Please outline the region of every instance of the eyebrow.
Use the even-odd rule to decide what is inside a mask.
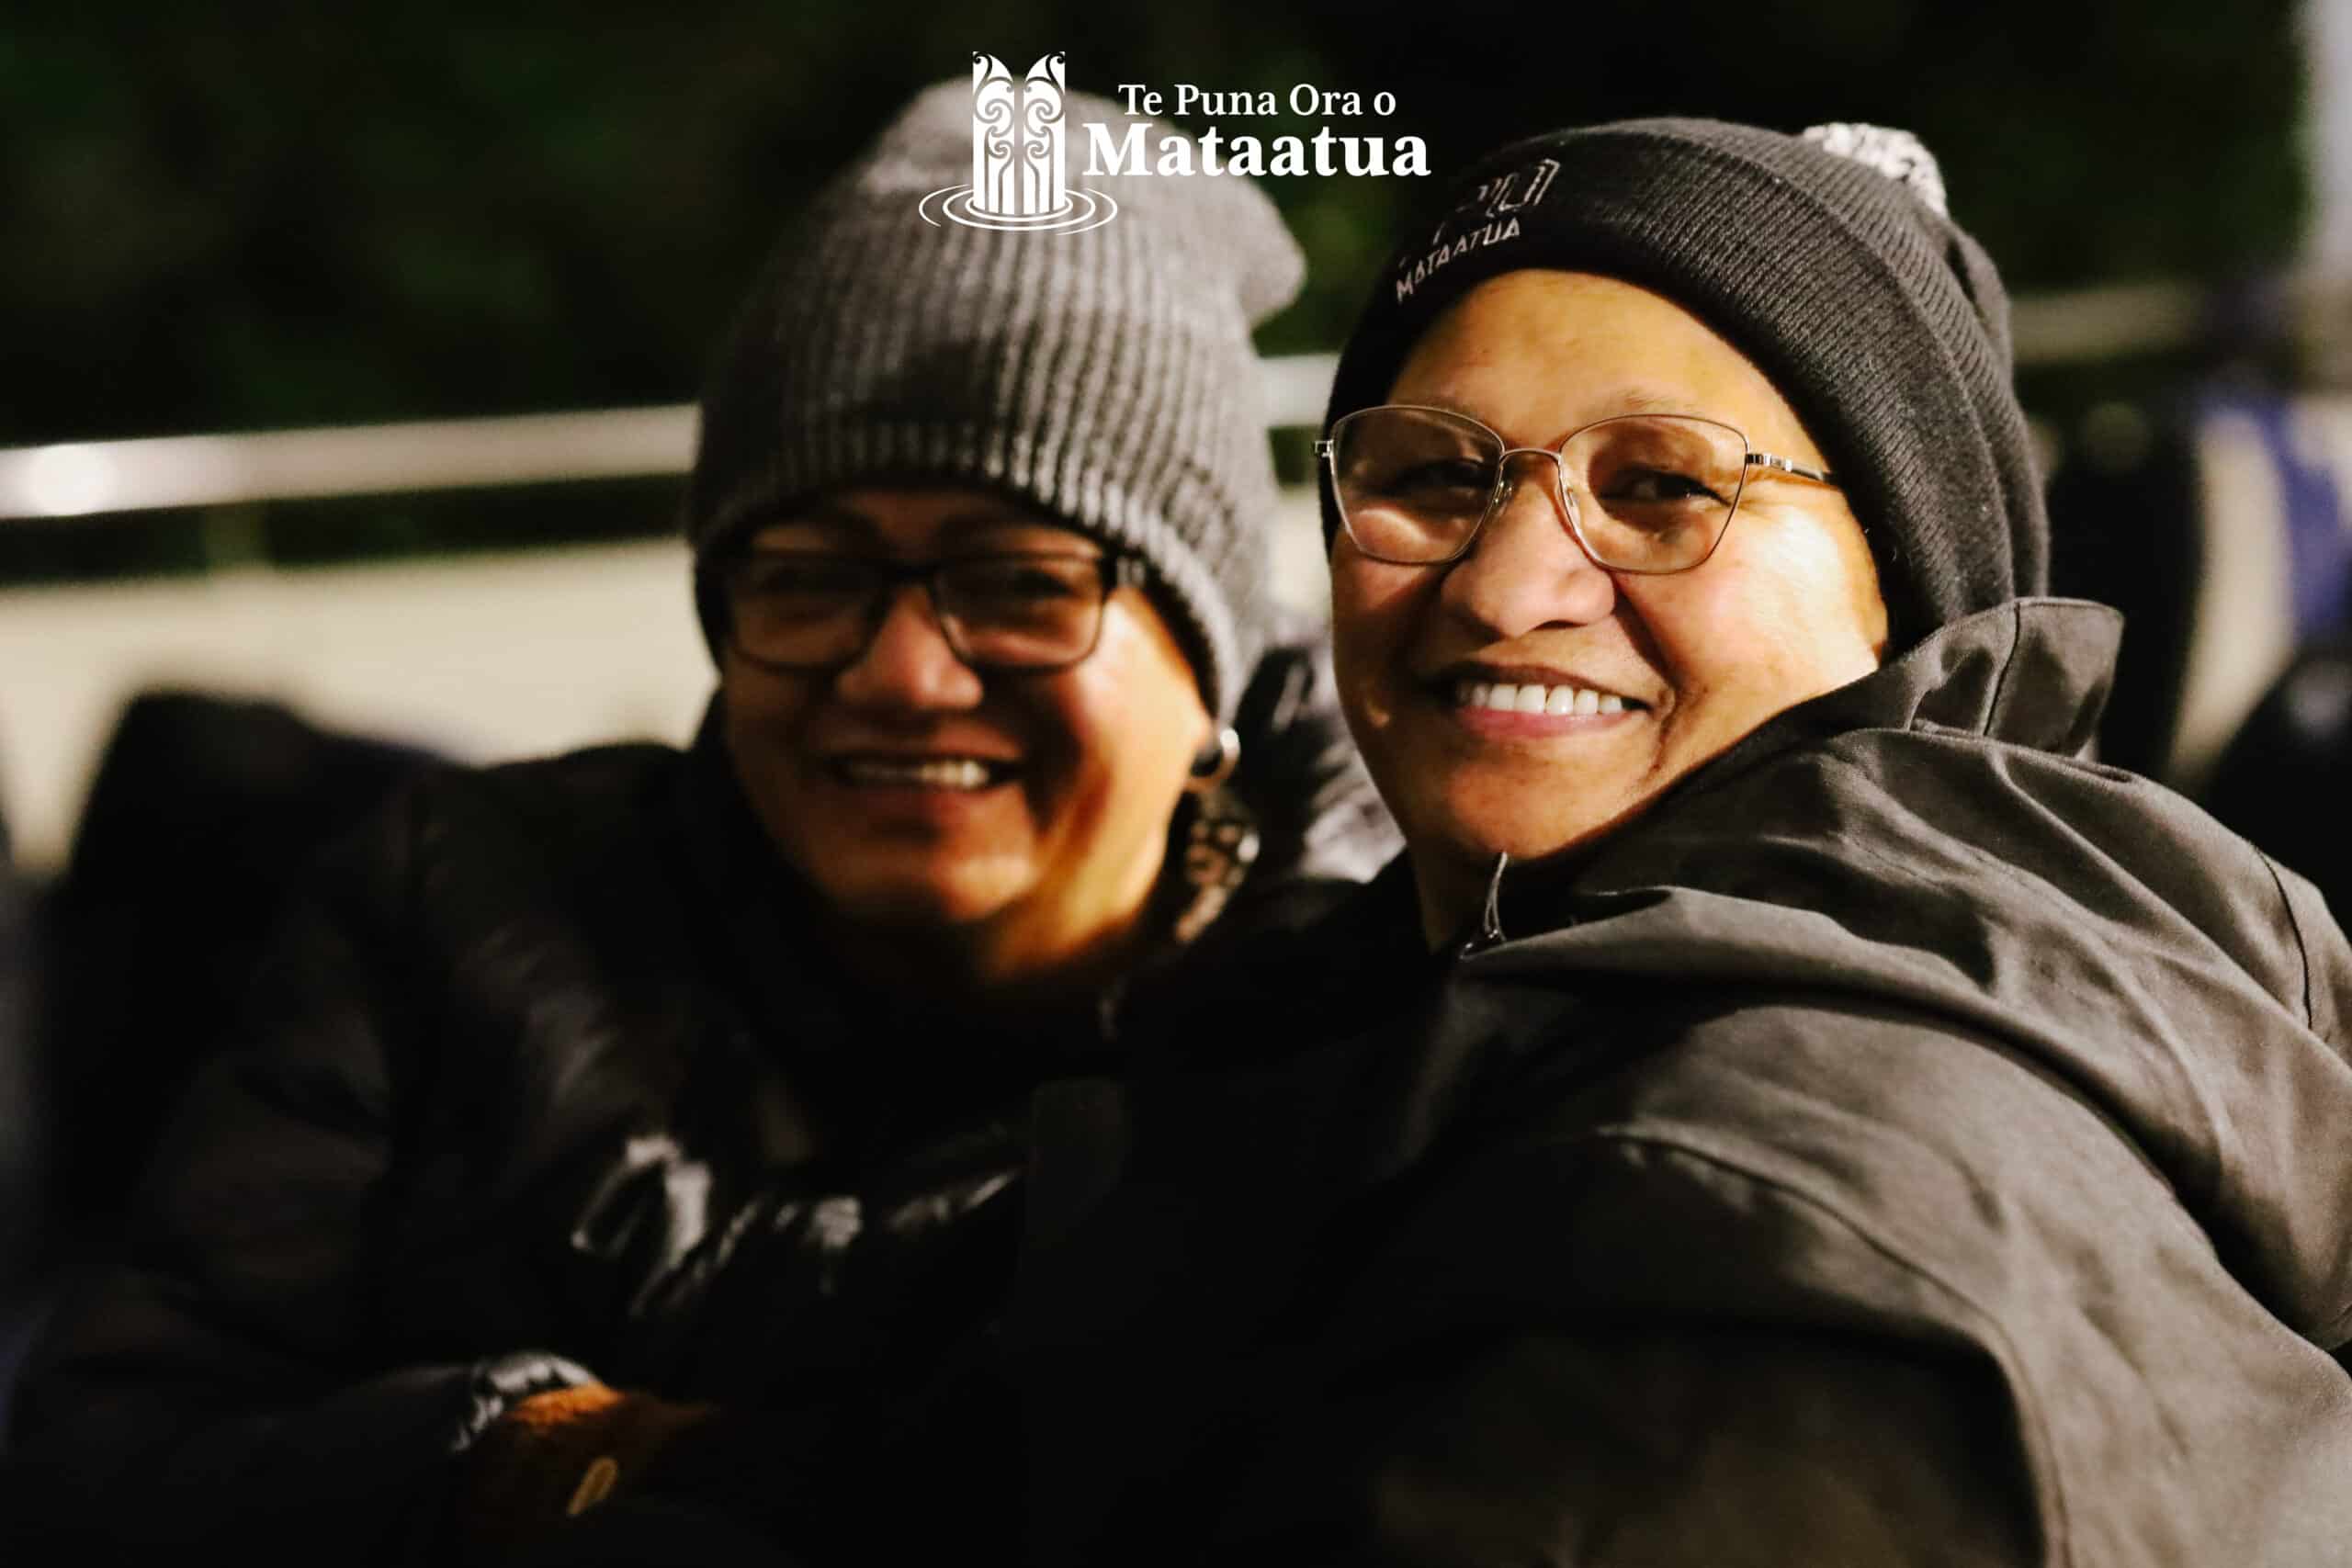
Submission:
[[[1623,413],[1674,413],[1698,418],[1717,418],[1691,407],[1680,400],[1644,386],[1627,385],[1615,389],[1604,399],[1595,400],[1611,408],[1613,413],[1597,416],[1602,419]],[[1453,412],[1496,429],[1495,419],[1464,401],[1439,391],[1397,400]]]
[[[888,544],[882,525],[870,514],[832,501],[784,510],[763,520],[752,532],[752,539],[772,529],[797,525],[851,535],[857,544],[880,547]],[[946,513],[936,520],[932,531],[935,541],[939,536],[992,529],[1036,528],[1085,537],[1064,525],[1011,507],[989,505]]]
[[[1646,388],[1629,387],[1623,389],[1611,400],[1628,412],[1671,412],[1687,413],[1703,417],[1677,400]]]
[[[831,504],[819,504],[782,510],[763,519],[752,533],[753,539],[774,529],[791,526],[810,526],[854,535],[863,542],[879,542],[880,529],[871,517],[848,508]]]

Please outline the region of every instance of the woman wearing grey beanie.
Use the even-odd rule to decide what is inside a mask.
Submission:
[[[2105,607],[2042,597],[2047,529],[2009,376],[2005,304],[1995,269],[1949,215],[1933,160],[1904,133],[1834,125],[1799,135],[1661,119],[1566,131],[1503,149],[1462,176],[1442,218],[1408,231],[1344,352],[1323,442],[1340,697],[1408,851],[1333,916],[1297,937],[1225,943],[1223,973],[1171,992],[1123,1091],[1040,1131],[1040,1171],[1064,1142],[1119,1179],[1086,1206],[1040,1182],[1033,1205],[1084,1218],[1038,1241],[1008,1335],[1031,1430],[1035,1562],[1504,1564],[2313,1564],[2352,1562],[2352,950],[2313,888],[2159,785],[2086,761],[2120,629]],[[1256,998],[1265,1026],[1244,1043],[1204,1027]]]
[[[691,750],[630,746],[423,780],[324,865],[253,1004],[248,1047],[201,1082],[117,1262],[58,1311],[17,1403],[0,1528],[85,1560],[213,1540],[344,1561],[498,1561],[615,1497],[691,1492],[724,1515],[776,1495],[766,1421],[823,1422],[925,1375],[1001,1294],[1021,1224],[1024,1103],[1040,1078],[1114,1063],[1114,1002],[1238,894],[1376,868],[1395,841],[1341,730],[1312,627],[1283,626],[1262,588],[1274,492],[1250,331],[1297,287],[1300,259],[1268,200],[1244,181],[1111,180],[1116,219],[1081,232],[943,224],[924,199],[970,170],[972,92],[954,83],[922,96],[788,230],[718,359],[684,518],[720,690]]]

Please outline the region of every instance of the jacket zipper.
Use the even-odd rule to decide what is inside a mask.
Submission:
[[[1507,939],[1499,919],[1499,890],[1501,879],[1510,861],[1509,853],[1498,853],[1489,877],[1478,930],[1473,936],[1464,941],[1457,949],[1457,957],[1467,958],[1494,946]]]

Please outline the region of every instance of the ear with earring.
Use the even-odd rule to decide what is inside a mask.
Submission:
[[[1201,749],[1193,760],[1185,788],[1194,793],[1202,793],[1217,788],[1230,777],[1239,760],[1240,741],[1237,731],[1228,726],[1220,728]]]
[[[1223,727],[1196,756],[1184,787],[1192,797],[1192,819],[1187,832],[1182,869],[1192,897],[1175,922],[1173,933],[1178,942],[1189,942],[1219,914],[1233,892],[1238,887],[1260,852],[1261,841],[1255,817],[1232,791],[1225,787],[1239,761],[1240,741],[1235,728]]]

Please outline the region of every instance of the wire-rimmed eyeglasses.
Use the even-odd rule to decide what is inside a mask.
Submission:
[[[1460,558],[1510,495],[1510,459],[1524,454],[1553,458],[1556,496],[1570,529],[1587,556],[1602,568],[1635,573],[1672,573],[1702,565],[1721,542],[1755,468],[1835,486],[1831,473],[1753,449],[1738,429],[1710,418],[1674,414],[1619,414],[1580,426],[1554,447],[1514,447],[1479,421],[1453,411],[1416,405],[1381,405],[1342,416],[1315,448],[1328,467],[1340,521],[1356,549],[1373,559],[1399,564],[1438,564]]]

